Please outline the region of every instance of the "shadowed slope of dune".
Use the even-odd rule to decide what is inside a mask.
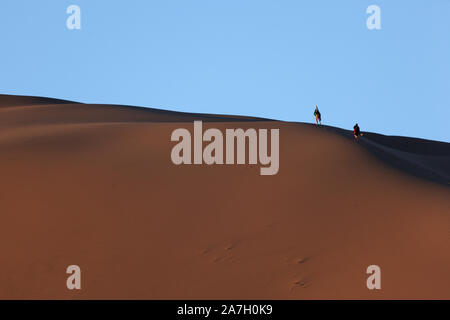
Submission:
[[[381,142],[378,135],[368,133],[365,138],[361,139],[363,144],[368,150],[395,167],[399,169],[412,174],[418,177],[423,178],[450,186],[450,144],[433,141],[420,141],[401,137],[391,137],[387,144],[382,143],[387,140],[384,135]],[[399,148],[394,148],[390,146],[390,141],[401,141]]]
[[[385,159],[399,158],[406,163],[419,161],[408,156],[415,155],[441,176],[447,174],[447,168],[425,157],[447,157],[448,144],[419,145],[427,142],[412,140],[402,146],[403,138],[366,134],[360,144],[354,143],[350,132],[335,128],[317,128],[311,125],[230,117],[185,114],[140,108],[66,103],[55,105],[47,103],[0,108],[0,195],[2,203],[0,233],[0,299],[26,298],[219,299],[277,299],[343,298],[360,299],[398,298],[409,299],[450,298],[450,188],[406,173],[391,166]],[[182,127],[192,130],[193,119],[205,121],[204,128],[280,128],[280,172],[273,176],[259,176],[259,165],[174,165],[170,160],[172,130]],[[373,264],[380,265],[382,273],[382,290],[370,292],[366,287],[366,267]],[[66,290],[66,266],[78,264],[82,271],[82,291]],[[392,158],[374,157],[372,152],[379,147]]]
[[[386,163],[404,172],[411,174],[415,176],[446,185],[450,185],[450,143],[414,138],[394,136],[387,136],[375,133],[365,132],[364,135],[360,140],[360,144],[370,152],[375,155]],[[342,129],[333,127],[323,126],[325,130],[337,133],[352,139],[353,135],[352,131]]]

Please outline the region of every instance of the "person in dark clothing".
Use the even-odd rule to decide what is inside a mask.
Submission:
[[[363,135],[360,130],[358,123],[356,123],[354,127],[353,134],[354,132],[354,137],[355,141],[358,141],[358,137]]]
[[[317,106],[317,104],[315,108],[314,115],[316,120],[316,124],[319,125],[321,125],[321,114]]]

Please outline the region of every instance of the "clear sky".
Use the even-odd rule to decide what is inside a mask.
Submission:
[[[0,93],[45,96],[94,103],[125,104],[193,112],[251,115],[292,121],[313,122],[314,104],[319,105],[324,123],[350,129],[357,120],[361,129],[385,134],[413,136],[450,142],[450,0],[207,0],[0,0]],[[67,7],[73,3],[81,8],[81,30],[70,30],[66,27]],[[381,30],[368,30],[366,8],[373,3],[381,8]]]

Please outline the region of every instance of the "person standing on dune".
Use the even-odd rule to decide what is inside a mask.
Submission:
[[[358,137],[360,136],[364,136],[363,135],[360,130],[358,123],[356,123],[354,127],[353,134],[354,132],[354,137],[355,141],[359,142],[358,141]]]
[[[319,125],[321,125],[321,114],[319,110],[317,104],[315,107],[314,115],[316,120],[316,124]]]

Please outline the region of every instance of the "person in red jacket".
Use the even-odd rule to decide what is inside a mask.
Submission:
[[[356,123],[354,127],[353,134],[354,132],[354,137],[355,141],[358,141],[358,137],[363,135],[360,130],[358,123]]]

